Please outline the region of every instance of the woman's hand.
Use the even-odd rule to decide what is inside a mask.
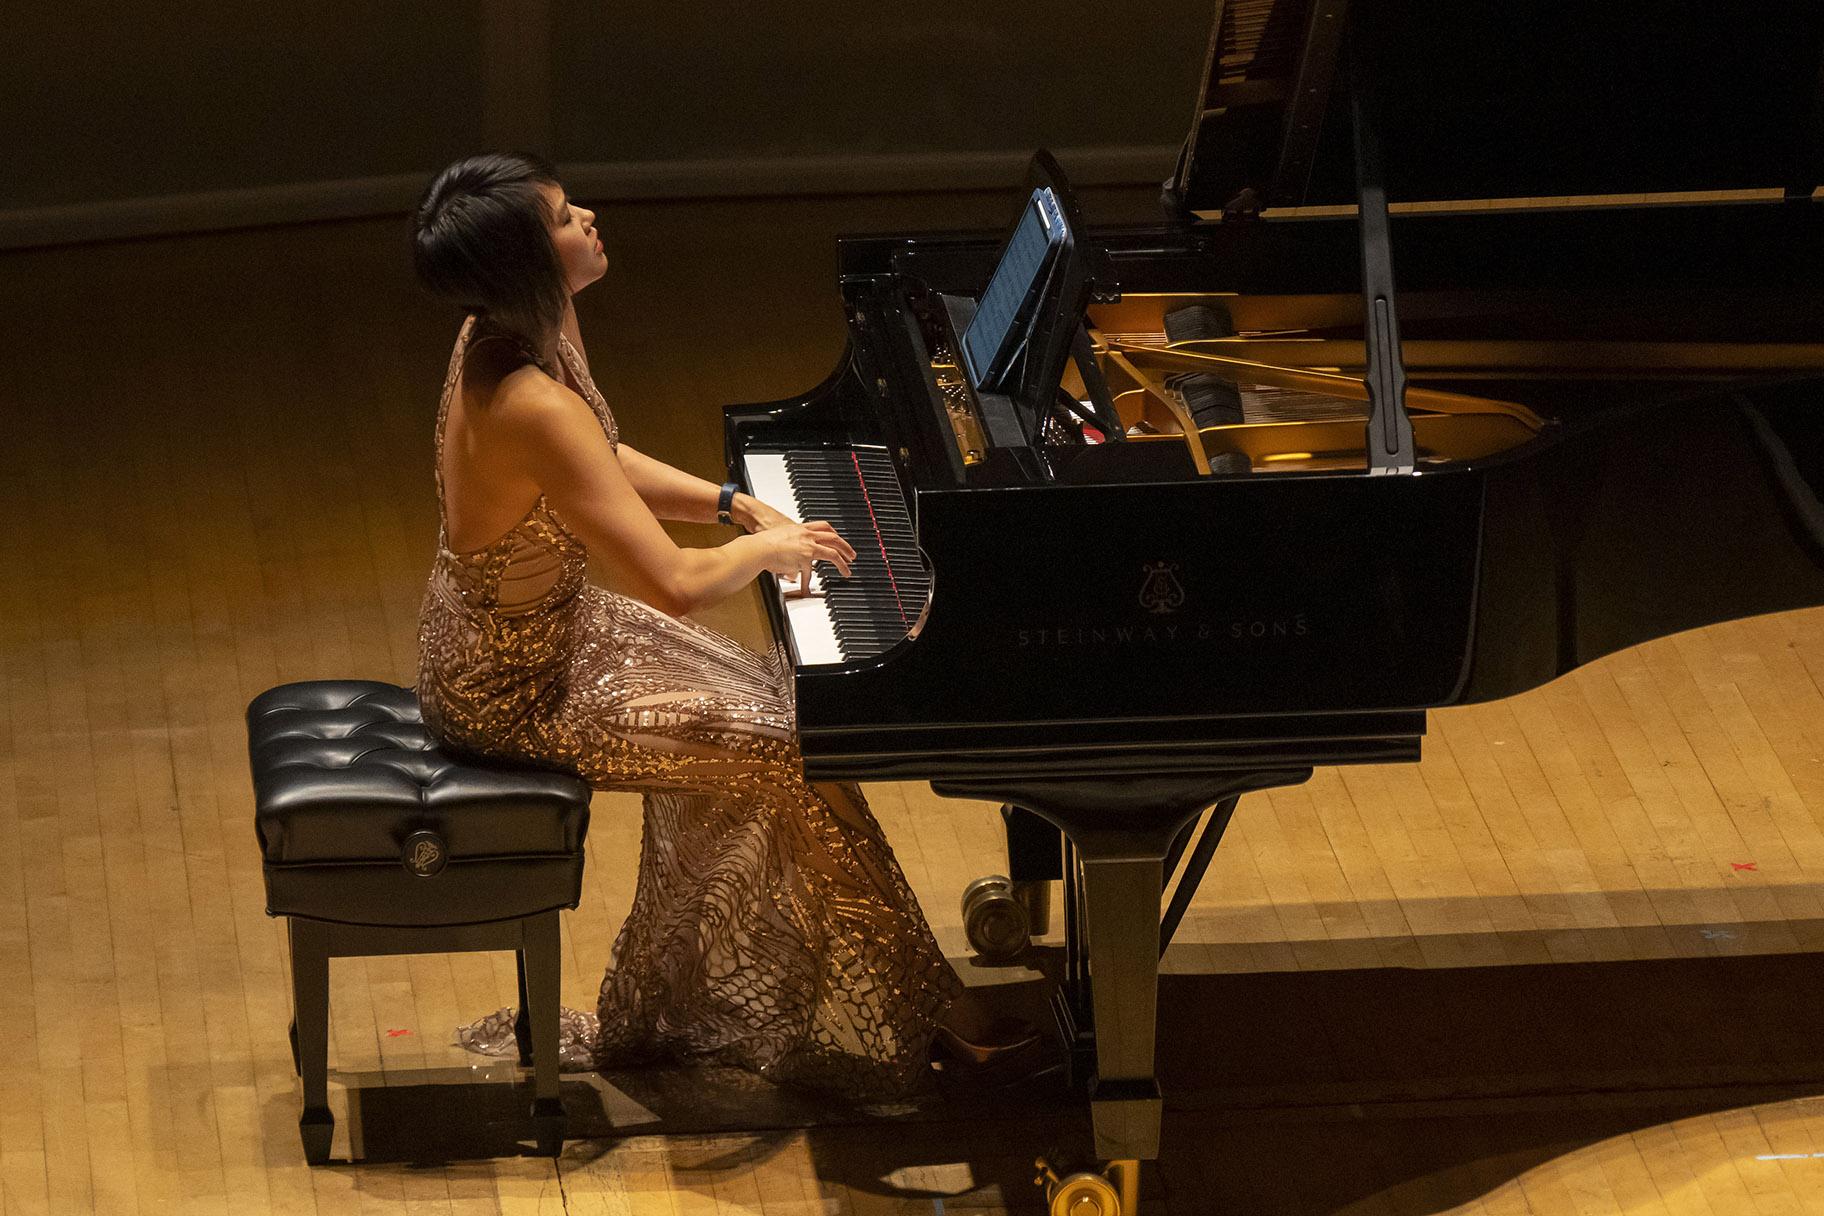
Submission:
[[[856,551],[836,533],[832,525],[824,520],[801,524],[788,522],[768,528],[757,536],[765,545],[766,569],[777,576],[799,580],[799,595],[808,594],[813,561],[824,561],[834,565],[844,578],[849,576]]]
[[[792,526],[797,522],[782,512],[757,499],[745,494],[737,494],[731,508],[731,513],[736,522],[749,533],[756,533],[781,527]]]

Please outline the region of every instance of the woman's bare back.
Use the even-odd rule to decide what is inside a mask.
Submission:
[[[528,389],[527,377],[549,378],[507,339],[486,336],[472,337],[464,353],[460,377],[448,402],[440,457],[447,542],[453,553],[468,553],[491,546],[524,521],[536,509],[542,491],[513,458],[510,429],[515,395]]]

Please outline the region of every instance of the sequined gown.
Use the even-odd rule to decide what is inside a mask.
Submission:
[[[443,440],[446,417],[477,322],[470,317],[456,342],[440,398],[436,428],[439,548],[421,611],[418,693],[427,725],[441,740],[463,751],[570,768],[598,789],[637,789],[644,795],[643,835],[635,897],[600,991],[596,1018],[565,1011],[565,1063],[601,1066],[699,1057],[741,1066],[773,1079],[865,1098],[903,1093],[922,1079],[933,1027],[959,987],[859,789],[850,784],[828,802],[804,779],[795,739],[789,675],[778,653],[767,659],[709,629],[585,581],[585,547],[542,496],[518,525],[485,549],[452,553],[444,527]],[[577,350],[560,338],[561,369],[616,443],[616,425]],[[505,1055],[513,1044],[508,1010],[458,1031],[460,1042]]]

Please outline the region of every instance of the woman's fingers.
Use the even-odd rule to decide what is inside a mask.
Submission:
[[[852,552],[846,557],[832,545],[817,545],[814,550],[815,560],[825,561],[835,566],[844,579],[850,576]]]
[[[813,542],[810,551],[810,561],[815,562],[828,562],[843,574],[843,578],[848,578],[848,559],[839,552],[835,551],[834,545],[821,545]]]
[[[807,527],[820,534],[819,539],[833,544],[848,560],[852,561],[856,555],[853,547],[835,531],[834,527],[826,521],[819,521],[811,522]]]
[[[855,550],[843,540],[825,520],[803,525],[804,530],[798,539],[807,547],[796,555],[796,576],[799,595],[809,594],[813,563],[824,562],[834,567],[843,578],[851,577]]]

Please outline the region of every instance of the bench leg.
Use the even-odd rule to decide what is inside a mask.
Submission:
[[[329,976],[329,946],[327,925],[294,917],[288,921],[293,983],[294,1019],[294,1060],[303,1085],[303,1107],[299,1127],[306,1160],[312,1166],[328,1160],[333,1134],[334,1120],[327,1103],[327,1060]]]
[[[521,1067],[531,1066],[534,1058],[528,1004],[527,975],[525,949],[516,950],[518,997],[518,1008],[515,1020],[514,1029]]]
[[[539,1154],[554,1157],[561,1153],[568,1126],[560,1098],[559,1026],[561,966],[561,943],[558,913],[553,911],[523,920],[524,943],[520,954],[524,981],[522,1012],[529,1011],[535,1096],[532,1112]]]

